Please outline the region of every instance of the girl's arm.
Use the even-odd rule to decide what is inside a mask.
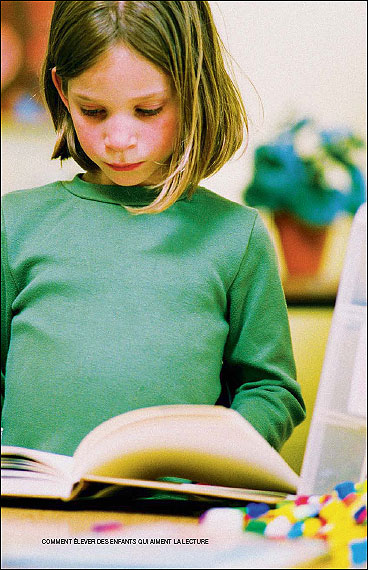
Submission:
[[[257,215],[250,239],[240,267],[228,293],[229,321],[230,326],[228,338],[225,348],[222,373],[222,382],[229,390],[232,402],[231,407],[237,411],[253,425],[273,447],[279,450],[297,425],[305,418],[305,407],[299,385],[296,380],[296,370],[293,356],[286,303],[279,276],[277,261],[274,248],[269,235],[259,215]]]
[[[5,391],[5,369],[10,339],[10,333],[12,314],[12,304],[17,292],[16,286],[8,264],[8,248],[4,217],[4,212],[2,207],[1,216],[1,406],[3,406],[4,395]]]

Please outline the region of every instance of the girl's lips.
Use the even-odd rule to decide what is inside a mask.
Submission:
[[[137,168],[144,163],[142,162],[138,162],[140,163],[122,164],[112,164],[106,163],[109,167],[116,171],[128,171],[133,170]]]

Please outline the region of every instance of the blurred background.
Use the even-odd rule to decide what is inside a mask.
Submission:
[[[231,66],[244,100],[249,117],[250,136],[247,152],[239,153],[217,174],[204,182],[205,186],[226,197],[258,208],[274,240],[290,316],[290,323],[299,378],[307,404],[308,420],[298,428],[283,450],[284,457],[299,471],[322,366],[340,276],[353,215],[366,196],[366,43],[367,7],[364,1],[252,1],[226,1],[210,2],[221,38],[232,57]],[[50,160],[55,139],[50,118],[42,106],[38,84],[38,76],[46,46],[49,25],[54,1],[1,1],[2,193],[44,184],[57,179],[70,179],[81,169],[71,158],[63,164]]]

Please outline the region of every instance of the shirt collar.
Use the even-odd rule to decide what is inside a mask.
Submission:
[[[138,207],[150,204],[158,196],[159,190],[141,186],[131,186],[109,185],[96,184],[87,182],[82,179],[82,173],[78,173],[71,181],[61,181],[67,191],[80,198],[121,205],[136,206]],[[185,192],[179,199],[185,198]]]

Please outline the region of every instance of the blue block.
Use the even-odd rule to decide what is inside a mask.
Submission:
[[[292,527],[288,533],[288,538],[297,538],[303,535],[303,529],[304,521],[298,521],[294,523]]]
[[[246,507],[246,511],[249,517],[252,518],[257,518],[261,516],[270,510],[270,506],[264,503],[258,503],[252,502],[254,503],[248,503]]]
[[[357,565],[365,563],[367,560],[367,539],[356,541],[352,541],[349,545],[351,552],[352,563]]]
[[[352,493],[355,493],[355,486],[353,482],[351,481],[346,481],[339,484],[334,487],[334,490],[336,490],[338,494],[338,496],[341,500],[343,499],[348,495]]]

